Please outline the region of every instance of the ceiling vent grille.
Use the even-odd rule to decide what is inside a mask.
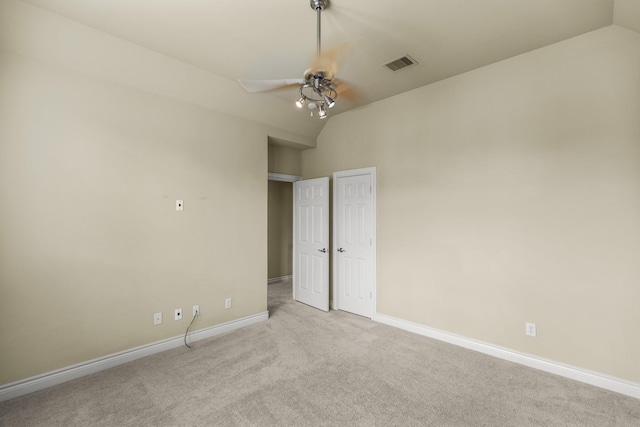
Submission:
[[[383,65],[392,71],[395,72],[405,69],[418,64],[415,60],[408,55],[404,55],[404,56],[392,61]]]

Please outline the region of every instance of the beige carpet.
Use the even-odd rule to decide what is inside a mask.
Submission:
[[[640,426],[640,400],[617,394],[399,330],[342,312],[324,313],[291,300],[290,284],[269,285],[269,310],[272,317],[266,322],[209,340],[194,343],[192,350],[185,347],[168,351],[65,384],[0,404],[0,426],[86,426],[90,425],[177,426],[183,425],[256,426],[320,426],[324,425],[381,426]]]

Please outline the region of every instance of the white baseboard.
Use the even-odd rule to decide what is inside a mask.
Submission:
[[[380,314],[375,314],[372,320],[411,332],[499,358],[575,380],[632,397],[640,399],[640,384],[599,373],[555,362],[490,344],[470,339],[446,332],[407,321]]]
[[[277,277],[269,279],[268,280],[268,285],[285,281],[290,281],[292,280],[292,276],[290,275],[286,276]]]
[[[22,380],[0,386],[0,402],[24,395],[104,370],[145,357],[184,345],[184,334],[179,336],[113,354]],[[193,332],[189,336],[189,343],[213,337],[264,321],[268,320],[268,311],[239,319]]]

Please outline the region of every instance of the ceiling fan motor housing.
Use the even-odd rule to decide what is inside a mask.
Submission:
[[[333,73],[321,70],[310,68],[305,71],[304,76],[304,80],[308,83],[314,80],[318,80],[331,82],[334,78]]]

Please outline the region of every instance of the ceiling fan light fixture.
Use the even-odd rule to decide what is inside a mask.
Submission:
[[[325,95],[324,98],[325,102],[328,107],[329,108],[333,108],[335,105],[335,100],[329,96],[327,95]]]
[[[324,119],[327,117],[325,107],[324,109],[324,105],[320,104],[318,108],[318,115],[320,119]]]
[[[306,100],[306,96],[302,95],[296,102],[296,106],[299,108],[302,108],[304,105]]]

